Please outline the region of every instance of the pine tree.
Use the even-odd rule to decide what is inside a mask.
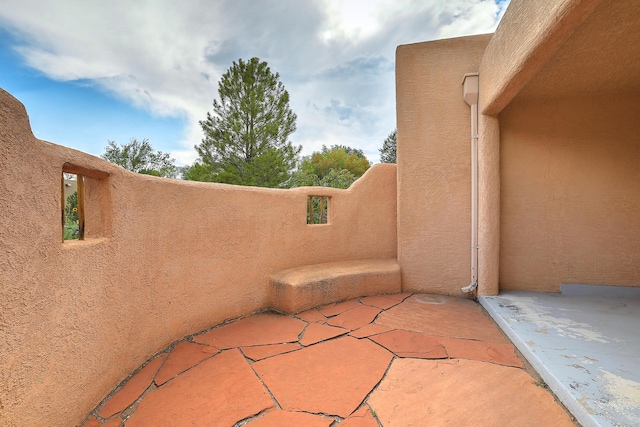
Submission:
[[[396,152],[397,144],[396,140],[397,136],[397,130],[395,130],[389,134],[385,140],[381,149],[379,149],[380,155],[380,161],[383,163],[396,163]]]
[[[232,65],[222,77],[218,87],[219,100],[213,99],[213,113],[207,113],[207,119],[200,122],[205,135],[201,144],[195,147],[200,157],[194,166],[198,171],[185,170],[185,177],[223,183],[269,187],[278,187],[288,180],[292,171],[296,166],[301,147],[295,146],[289,141],[289,137],[296,129],[296,117],[289,105],[289,94],[279,80],[279,73],[272,73],[266,62],[262,62],[257,58],[253,58],[246,62],[240,59]]]

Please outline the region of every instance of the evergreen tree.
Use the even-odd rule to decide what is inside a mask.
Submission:
[[[279,80],[279,73],[272,73],[266,62],[262,62],[257,58],[253,58],[246,62],[240,59],[232,65],[222,77],[218,87],[219,100],[213,99],[213,113],[207,113],[207,119],[200,122],[205,135],[201,144],[195,147],[200,157],[198,161],[184,172],[184,178],[234,184],[267,187],[277,187],[289,180],[291,172],[296,166],[301,147],[293,145],[288,138],[296,129],[296,117],[289,105],[289,94]]]
[[[382,149],[379,149],[380,155],[380,161],[383,163],[396,163],[396,152],[397,144],[396,140],[397,136],[397,130],[395,130],[391,133],[390,133],[383,143]]]

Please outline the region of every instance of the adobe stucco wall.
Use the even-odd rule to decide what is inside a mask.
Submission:
[[[558,291],[561,283],[605,284],[640,286],[640,148],[638,112],[639,93],[616,93],[557,99],[516,100],[500,114],[501,156],[501,218],[500,289],[523,289],[541,291]]]
[[[403,290],[449,294],[460,294],[460,288],[470,283],[471,216],[470,212],[471,200],[470,108],[462,98],[462,81],[465,73],[478,71],[481,56],[491,36],[483,35],[399,46],[396,55],[396,78],[398,141],[398,259],[401,267]]]
[[[33,137],[23,105],[0,89],[0,341],[0,426],[76,425],[120,381],[154,353],[187,334],[266,307],[269,275],[282,269],[312,263],[371,258],[394,258],[396,254],[396,169],[394,165],[376,165],[348,190],[318,189],[273,190],[178,181],[133,174],[90,155],[41,141]],[[60,177],[65,163],[68,171],[87,174],[87,241],[61,243],[60,206]],[[306,224],[306,195],[318,194],[331,196],[330,225],[310,226]]]
[[[530,0],[511,0],[509,5],[485,52],[481,68],[481,99],[480,112],[490,116],[495,116],[507,105],[573,34],[576,29],[586,20],[602,0],[550,0],[546,1]]]

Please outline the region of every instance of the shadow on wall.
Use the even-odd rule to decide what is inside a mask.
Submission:
[[[302,265],[336,261],[396,257],[396,165],[375,165],[348,190],[309,188],[278,190],[172,180],[135,174],[88,154],[36,139],[31,131],[24,105],[0,89],[0,166],[3,188],[0,194],[0,272],[2,341],[0,348],[0,425],[71,425],[80,421],[115,385],[147,358],[180,337],[223,321],[265,308],[268,303],[268,276],[277,271]],[[63,171],[84,176],[84,240],[62,242],[61,179]],[[321,215],[326,224],[307,224],[308,195],[327,197],[329,210]]]

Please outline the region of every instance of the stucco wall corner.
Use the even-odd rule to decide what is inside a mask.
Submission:
[[[603,0],[573,0],[557,1],[511,0],[511,1],[483,56],[479,66],[480,74],[485,81],[481,95],[480,111],[486,115],[495,116],[503,110],[536,74],[554,55]]]

